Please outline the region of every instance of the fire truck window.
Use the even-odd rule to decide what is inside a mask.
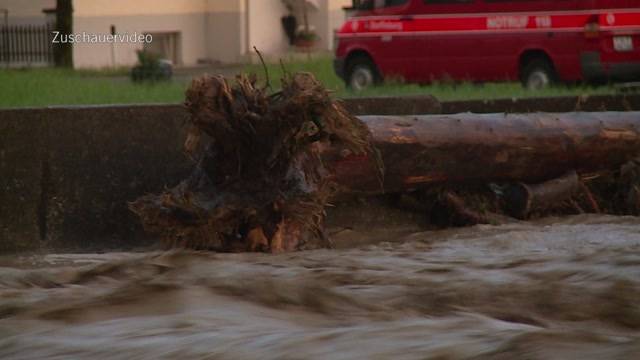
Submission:
[[[372,10],[374,7],[374,0],[353,0],[353,6],[351,6],[355,9],[366,10]]]
[[[409,1],[407,0],[377,0],[376,3],[377,7],[390,7],[403,5],[407,3]]]
[[[475,1],[473,0],[424,0],[424,3],[427,4],[461,4],[472,3]]]

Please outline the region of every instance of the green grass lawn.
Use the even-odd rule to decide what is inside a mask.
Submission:
[[[115,76],[98,72],[90,72],[54,69],[31,69],[29,70],[0,70],[0,107],[16,107],[68,105],[103,104],[149,103],[173,103],[182,101],[186,84],[182,82],[172,82],[153,84],[133,84],[126,76]]]
[[[95,104],[162,103],[177,103],[183,101],[184,92],[190,80],[184,76],[172,81],[153,84],[133,84],[127,77],[128,71],[124,69],[98,71],[84,70],[78,71],[54,69],[30,69],[26,70],[0,70],[0,108],[16,107]],[[283,62],[286,72],[307,71],[314,73],[319,80],[339,97],[368,96],[386,96],[431,94],[443,101],[452,100],[555,96],[606,94],[615,92],[611,87],[575,87],[560,86],[540,91],[528,91],[522,88],[519,83],[493,83],[478,85],[467,83],[454,85],[448,84],[438,84],[427,86],[393,83],[356,93],[347,90],[342,82],[333,71],[331,57],[311,59],[307,61],[289,60]],[[283,67],[279,64],[268,64],[268,70],[272,85],[277,88],[283,75]],[[244,66],[243,71],[256,73],[263,82],[264,70],[261,64]]]

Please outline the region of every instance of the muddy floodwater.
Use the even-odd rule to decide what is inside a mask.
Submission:
[[[0,258],[0,359],[476,359],[640,359],[640,218],[583,215],[496,226],[487,225],[430,232],[406,226],[333,230],[335,249],[273,255],[261,254],[221,254],[185,252],[158,252],[30,255]]]

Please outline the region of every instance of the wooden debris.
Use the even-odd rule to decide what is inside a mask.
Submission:
[[[581,183],[575,171],[571,171],[561,177],[538,184],[526,184],[521,182],[515,183],[509,186],[505,195],[507,213],[512,216],[519,219],[526,219],[534,211],[544,210],[552,207],[563,201],[571,199],[573,195],[579,191]]]
[[[380,152],[384,171],[384,180],[382,189],[373,162],[364,155],[341,156],[341,149],[336,149],[324,155],[326,160],[343,192],[369,195],[383,192],[402,192],[444,183],[451,184],[502,182],[521,182],[531,184],[539,183],[560,177],[572,169],[579,173],[600,173],[618,169],[640,153],[640,112],[596,112],[592,113],[582,113],[480,114],[433,115],[417,116],[362,116],[358,118],[371,130],[373,146]]]
[[[622,165],[640,154],[640,113],[492,114],[474,114],[411,116],[364,116],[357,118],[349,114],[311,74],[301,73],[282,79],[282,90],[269,94],[250,77],[239,76],[233,84],[219,76],[205,76],[195,80],[187,93],[186,105],[191,115],[185,152],[198,162],[191,176],[176,187],[160,195],[147,195],[130,204],[130,209],[140,216],[146,229],[159,235],[167,246],[228,251],[291,251],[307,247],[311,242],[327,247],[330,243],[323,230],[324,211],[330,200],[350,196],[419,191],[438,191],[436,199],[466,224],[503,223],[502,212],[521,219],[564,205],[573,211],[582,212],[585,204],[575,200],[576,193],[585,195],[591,210],[616,212],[639,211],[638,172],[630,171],[629,175],[599,178],[591,190],[582,183],[580,174],[599,177],[603,174],[616,174]],[[615,207],[599,206],[608,195],[612,193],[627,210],[616,203]],[[473,209],[483,201],[491,206],[478,206],[485,210]]]

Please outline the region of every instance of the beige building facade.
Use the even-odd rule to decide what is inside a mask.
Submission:
[[[128,41],[103,43],[81,42],[74,43],[74,65],[79,68],[96,68],[133,65],[137,62],[136,51],[144,48],[159,53],[177,65],[190,66],[205,63],[235,63],[250,60],[254,45],[269,58],[283,57],[293,50],[289,44],[280,20],[288,11],[282,0],[74,0],[74,34],[110,34],[113,26],[116,34],[129,35]],[[333,46],[333,32],[344,22],[344,12],[342,8],[350,4],[352,0],[306,0],[310,26],[319,37],[315,50],[330,51]],[[0,0],[0,10],[4,9],[9,24],[40,24],[52,21],[53,17],[45,14],[42,10],[55,8],[55,0]],[[152,43],[132,42],[130,38],[137,34],[151,34],[153,39]],[[294,7],[294,14],[302,24],[301,5]]]

